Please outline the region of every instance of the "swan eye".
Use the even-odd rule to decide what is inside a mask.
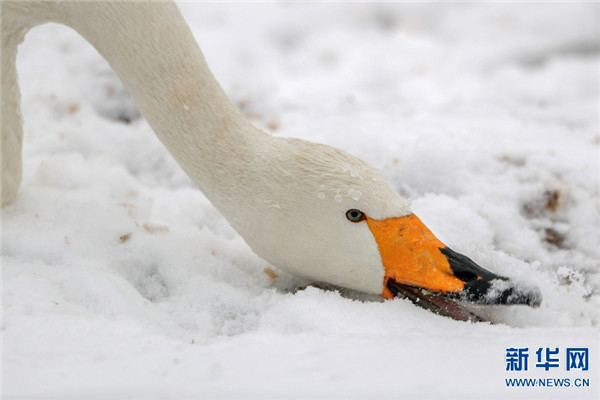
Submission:
[[[354,222],[354,223],[359,222],[365,219],[365,216],[363,212],[359,210],[355,209],[351,209],[346,212],[346,217],[349,221]]]

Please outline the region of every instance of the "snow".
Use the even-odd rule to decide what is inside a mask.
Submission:
[[[187,2],[179,4],[212,69],[230,97],[254,123],[275,135],[297,137],[341,147],[381,169],[400,193],[412,199],[412,209],[442,241],[491,271],[539,286],[544,299],[541,307],[479,307],[497,324],[460,322],[437,316],[402,299],[390,301],[314,285],[278,270],[253,254],[223,218],[189,180],[154,136],[101,56],[73,31],[59,25],[46,25],[30,31],[18,57],[25,131],[23,186],[17,201],[2,211],[2,391],[5,398],[265,398],[598,398],[600,333],[600,141],[599,100],[600,8],[597,3],[396,3],[366,4],[266,3],[220,4]],[[590,371],[535,369],[535,349],[578,347],[590,348]],[[507,388],[504,379],[518,377],[589,377],[588,388]],[[529,347],[530,371],[506,371],[506,348]]]

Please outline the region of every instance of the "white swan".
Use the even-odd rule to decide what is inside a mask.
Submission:
[[[17,47],[31,27],[50,21],[65,24],[80,33],[105,57],[128,89],[139,108],[160,139],[185,171],[257,254],[279,268],[307,278],[390,298],[399,291],[420,297],[414,286],[483,303],[539,304],[540,298],[536,290],[517,291],[505,278],[500,278],[446,247],[412,214],[406,201],[397,194],[378,171],[353,156],[332,147],[299,140],[272,137],[251,125],[229,100],[212,75],[187,25],[173,3],[135,2],[3,1],[2,6],[2,204],[9,204],[15,197],[20,183],[22,127],[19,111],[19,95],[15,63]]]

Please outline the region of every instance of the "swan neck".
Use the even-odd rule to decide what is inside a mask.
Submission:
[[[174,3],[168,2],[40,2],[40,7],[30,7],[33,13],[40,11],[36,22],[58,22],[73,28],[87,40],[104,56],[127,88],[138,107],[159,138],[186,172],[209,197],[216,183],[211,183],[217,170],[227,168],[231,160],[242,156],[253,148],[252,143],[266,135],[253,127],[230,101],[212,74],[188,26]]]

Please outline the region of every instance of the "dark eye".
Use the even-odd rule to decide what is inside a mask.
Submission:
[[[365,216],[364,213],[359,210],[355,209],[351,209],[346,212],[346,218],[350,221],[355,223],[364,220]]]

